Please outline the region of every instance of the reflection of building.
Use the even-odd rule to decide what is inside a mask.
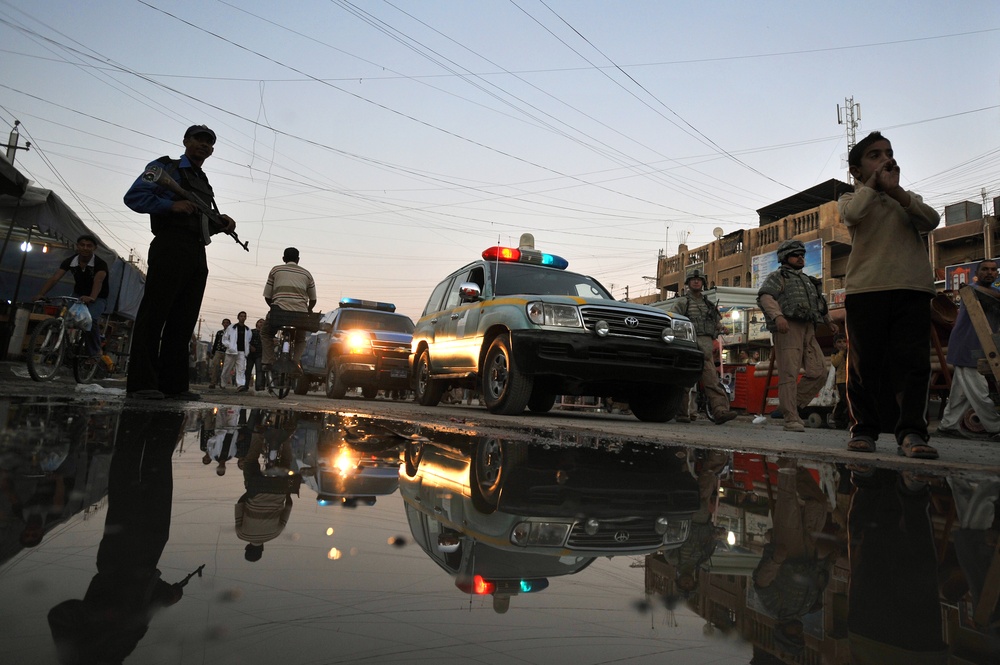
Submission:
[[[798,656],[783,654],[773,639],[775,620],[758,609],[753,590],[754,553],[759,557],[772,524],[769,512],[768,485],[774,485],[774,465],[756,455],[734,458],[732,473],[723,480],[719,504],[713,523],[730,531],[730,547],[719,546],[711,560],[707,572],[701,573],[696,591],[687,600],[687,606],[714,629],[723,632],[732,631],[753,644],[755,652],[771,653],[775,662],[815,665],[845,665],[851,662],[847,625],[850,570],[846,550],[838,556],[823,595],[822,610],[804,616],[805,648]],[[952,552],[957,524],[950,494],[943,485],[932,483],[929,510],[935,548],[939,553],[943,639],[948,644],[953,663],[997,663],[997,646],[971,625],[971,604]],[[661,552],[645,557],[645,593],[649,596],[684,597],[675,583],[676,569]],[[850,497],[840,485],[835,494],[839,509],[846,514]],[[837,478],[818,472],[824,490]],[[898,621],[907,621],[905,612],[901,612]],[[771,477],[770,482],[765,475],[765,467]]]

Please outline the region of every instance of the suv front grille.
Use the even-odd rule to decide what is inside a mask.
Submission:
[[[610,521],[600,521],[598,532],[591,536],[584,531],[584,522],[579,522],[574,525],[566,545],[573,549],[585,550],[590,549],[596,550],[619,549],[655,548],[663,543],[663,537],[655,532],[653,518],[640,519],[636,518],[622,520]]]
[[[411,349],[409,345],[396,342],[387,341],[373,340],[372,343],[374,352],[379,355],[397,357],[408,357]]]
[[[592,332],[598,320],[604,320],[610,325],[609,335],[656,340],[660,339],[663,329],[671,325],[671,319],[665,315],[658,315],[645,312],[637,312],[621,309],[590,306],[580,307],[585,327]],[[626,325],[625,321],[626,317],[633,317],[638,320],[638,325],[633,327]]]

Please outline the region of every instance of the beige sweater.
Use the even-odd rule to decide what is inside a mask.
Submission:
[[[852,248],[847,267],[845,285],[847,294],[903,289],[935,293],[933,273],[921,234],[931,231],[939,225],[940,215],[915,193],[909,191],[910,205],[904,209],[897,201],[885,194],[858,183],[855,192],[845,194],[837,201],[841,219],[848,228],[852,239]]]

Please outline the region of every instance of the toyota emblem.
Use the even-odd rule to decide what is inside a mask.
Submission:
[[[625,325],[630,328],[635,328],[639,325],[639,321],[637,317],[633,316],[627,316],[624,320]]]
[[[618,543],[626,543],[630,539],[630,535],[628,531],[621,530],[616,532],[614,536],[614,540]]]

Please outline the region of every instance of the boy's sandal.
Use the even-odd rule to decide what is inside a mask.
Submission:
[[[938,459],[939,455],[937,450],[924,441],[915,434],[909,434],[904,437],[897,450],[898,455],[914,459]]]
[[[848,441],[848,450],[855,452],[874,453],[876,450],[876,444],[874,438],[864,435],[856,435]]]

